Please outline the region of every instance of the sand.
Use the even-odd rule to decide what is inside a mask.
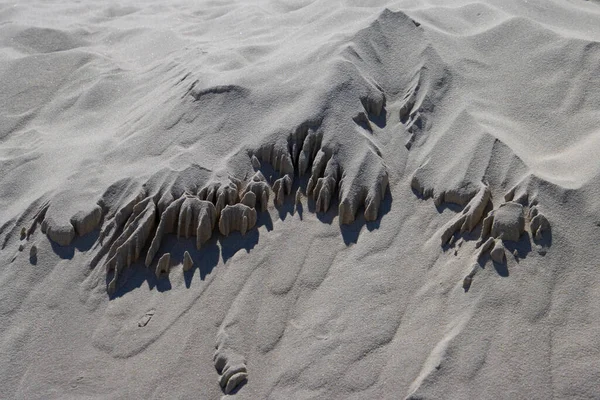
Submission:
[[[580,0],[362,1],[247,1],[15,2],[0,5],[0,389],[0,399],[209,399],[227,397],[246,399],[587,399],[600,397],[600,278],[598,272],[600,216],[600,3]]]

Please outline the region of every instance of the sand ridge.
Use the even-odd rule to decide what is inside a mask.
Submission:
[[[0,380],[9,398],[217,398],[224,395],[247,398],[592,398],[598,393],[597,278],[595,267],[599,202],[598,135],[600,10],[594,1],[459,1],[337,2],[288,0],[284,1],[97,4],[19,4],[0,7],[0,118],[0,235],[1,281]]]

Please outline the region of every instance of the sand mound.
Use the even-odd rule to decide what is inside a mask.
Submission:
[[[7,396],[17,398],[179,398],[232,396],[243,398],[593,398],[598,392],[597,253],[600,182],[598,108],[600,101],[600,11],[594,2],[567,1],[389,2],[268,1],[254,2],[194,2],[115,5],[66,3],[47,5],[35,2],[0,8],[0,262],[0,316],[0,382]]]

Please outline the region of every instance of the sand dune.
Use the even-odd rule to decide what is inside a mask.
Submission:
[[[600,392],[599,280],[596,266],[600,219],[600,108],[600,7],[596,1],[403,1],[263,0],[254,2],[237,1],[93,3],[35,2],[0,5],[0,311],[0,385],[3,398],[357,398],[455,399],[472,398],[597,398]]]

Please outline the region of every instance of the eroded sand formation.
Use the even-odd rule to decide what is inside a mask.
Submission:
[[[304,124],[289,136],[248,152],[249,163],[255,168],[261,168],[261,162],[270,164],[279,175],[271,187],[260,170],[256,170],[247,183],[230,175],[226,178],[197,166],[192,166],[183,171],[163,170],[156,173],[138,190],[134,181],[123,180],[110,187],[95,205],[76,212],[69,220],[61,220],[52,216],[53,200],[43,206],[34,220],[32,230],[38,222],[49,239],[62,246],[69,246],[76,237],[85,235],[102,225],[98,241],[100,248],[91,262],[92,268],[105,257],[104,266],[111,277],[107,290],[114,293],[119,277],[125,268],[138,261],[147,248],[143,262],[148,268],[154,262],[165,234],[172,234],[186,238],[195,236],[197,250],[211,238],[217,227],[221,235],[227,236],[235,230],[243,235],[257,223],[257,207],[262,211],[267,210],[271,191],[274,192],[274,206],[282,206],[285,197],[291,193],[294,176],[310,172],[306,193],[315,203],[317,212],[327,212],[334,196],[340,197],[339,224],[352,223],[360,206],[364,206],[365,221],[377,219],[379,207],[388,185],[388,174],[379,154],[370,149],[364,153],[361,175],[345,173],[335,152],[321,145],[320,132],[309,128],[310,124]],[[168,273],[170,260],[163,254],[156,268],[156,276]],[[381,112],[381,108],[366,101],[371,112]],[[189,259],[185,264],[189,269]]]
[[[165,169],[156,172],[141,186],[137,180],[124,179],[113,184],[96,203],[82,201],[65,210],[63,201],[69,197],[69,193],[60,193],[43,206],[35,220],[51,240],[61,246],[69,246],[78,237],[82,237],[100,227],[99,248],[91,262],[92,268],[104,259],[104,266],[111,277],[108,286],[109,292],[114,292],[121,272],[144,256],[144,264],[149,268],[159,253],[162,240],[168,233],[187,238],[195,236],[197,250],[209,240],[216,228],[224,237],[237,230],[243,235],[255,226],[258,218],[257,210],[266,211],[272,198],[274,207],[280,207],[291,193],[295,178],[309,175],[304,194],[315,203],[315,212],[324,213],[329,210],[333,199],[338,198],[339,224],[351,224],[362,206],[366,222],[377,219],[380,206],[388,187],[388,170],[378,147],[351,115],[361,114],[366,118],[378,117],[385,111],[386,99],[383,89],[343,63],[337,63],[342,81],[352,83],[341,87],[354,91],[354,101],[330,116],[309,118],[286,133],[271,134],[258,145],[246,145],[231,156],[228,164],[235,173],[217,172],[194,165],[180,171]],[[184,100],[191,98],[192,105],[214,101],[215,96],[235,96],[244,98],[251,95],[250,90],[234,85],[203,89],[194,81],[185,92]],[[266,179],[261,169],[271,166],[276,176]],[[296,192],[296,203],[302,197]],[[348,129],[352,132],[348,137],[345,133]],[[167,271],[163,264],[159,271]]]
[[[411,185],[414,191],[425,199],[434,196],[434,203],[438,207],[444,203],[452,203],[465,206],[461,211],[442,227],[441,240],[441,246],[453,245],[460,235],[471,232],[481,223],[480,237],[475,244],[474,264],[471,272],[463,281],[463,288],[468,291],[475,275],[480,268],[478,263],[484,264],[486,254],[497,264],[506,264],[506,254],[505,241],[518,242],[526,231],[534,242],[540,242],[544,235],[550,233],[550,223],[544,215],[538,210],[537,200],[531,199],[528,190],[530,179],[525,179],[504,195],[504,201],[494,210],[491,189],[487,184],[480,182],[478,191],[474,191],[474,185],[465,185],[456,189],[436,191],[431,187],[427,188],[419,179],[419,169],[412,178]],[[518,253],[515,248],[513,256],[518,257]],[[458,244],[462,245],[463,237]]]
[[[234,231],[238,231],[243,235],[248,231],[246,230],[251,229],[255,226],[257,218],[256,210],[244,204],[240,203],[232,206],[230,205],[226,206],[222,212],[219,221],[219,230],[222,235],[227,236]]]
[[[229,336],[224,330],[220,330],[217,336],[216,346],[216,350],[213,357],[215,367],[220,376],[219,383],[225,394],[229,394],[237,387],[248,379],[248,375],[245,358],[241,355],[230,349],[229,343]]]
[[[157,104],[156,113],[144,112],[123,136],[135,137],[140,126],[159,132],[179,129],[188,135],[187,142],[199,135],[212,135],[214,131],[227,131],[231,138],[239,138],[240,145],[233,150],[227,149],[227,161],[213,170],[184,163],[183,170],[162,169],[152,174],[142,186],[140,180],[124,178],[110,186],[98,201],[85,199],[65,208],[70,199],[77,197],[68,192],[51,195],[36,219],[50,240],[61,246],[69,246],[78,238],[100,228],[91,267],[102,263],[110,276],[108,290],[113,292],[124,269],[142,258],[147,268],[157,261],[165,235],[174,234],[183,238],[196,237],[197,250],[210,239],[216,229],[225,236],[234,231],[244,234],[256,225],[259,211],[267,211],[270,200],[275,207],[281,207],[299,177],[307,176],[306,188],[298,188],[295,197],[296,205],[305,194],[317,213],[328,213],[335,198],[338,203],[338,220],[340,224],[351,224],[363,208],[365,221],[375,221],[389,184],[388,168],[374,133],[374,121],[388,119],[386,107],[402,92],[408,93],[398,119],[404,124],[425,127],[421,122],[431,108],[431,81],[440,78],[439,68],[424,68],[423,60],[437,57],[436,53],[425,45],[418,24],[406,15],[385,10],[376,24],[386,35],[406,37],[412,45],[408,48],[388,48],[372,39],[372,29],[368,27],[358,32],[353,41],[341,44],[339,54],[327,62],[325,73],[319,68],[309,71],[317,80],[304,109],[299,113],[294,110],[281,114],[281,121],[263,133],[238,132],[240,126],[262,127],[263,122],[275,117],[269,113],[271,96],[246,83],[209,84],[188,71],[169,90],[175,91],[166,104]],[[245,107],[249,99],[266,115],[254,115],[251,122],[245,114],[231,124],[219,116],[224,104],[232,108]],[[407,76],[394,76],[384,63],[372,63],[383,54],[387,61],[403,61],[396,68],[409,71]],[[137,137],[147,144],[148,151],[164,152],[149,135]],[[263,168],[271,166],[275,176],[265,177]],[[335,85],[321,85],[321,79],[336,81]],[[306,82],[308,77],[298,75],[298,82]],[[387,92],[395,94],[388,100]]]
[[[110,110],[119,127],[102,124],[100,131],[113,132],[100,140],[85,172],[98,181],[64,173],[47,187],[30,186],[42,195],[30,209],[39,210],[32,228],[22,230],[20,249],[34,257],[39,243],[40,268],[31,268],[38,275],[61,256],[94,257],[91,263],[108,269],[109,291],[119,290],[127,267],[142,262],[161,279],[180,261],[185,275],[174,277],[172,290],[135,290],[115,298],[93,315],[103,335],[93,345],[126,367],[126,356],[145,350],[166,356],[164,363],[147,375],[144,395],[158,397],[184,387],[166,378],[154,384],[157,375],[181,361],[168,359],[166,341],[183,353],[210,345],[218,329],[214,363],[224,393],[233,393],[251,375],[251,383],[241,394],[245,397],[284,397],[299,392],[318,398],[353,396],[372,398],[415,392],[414,398],[440,397],[426,390],[435,386],[444,396],[467,387],[475,397],[503,385],[496,367],[526,347],[529,363],[532,345],[517,323],[497,324],[515,315],[533,323],[523,327],[559,326],[568,320],[556,317],[558,288],[546,267],[531,280],[509,279],[498,285],[476,286],[475,296],[464,296],[452,279],[474,266],[462,283],[467,290],[484,262],[502,264],[507,269],[524,256],[516,249],[531,238],[539,246],[546,246],[551,223],[561,228],[559,245],[575,236],[562,231],[568,224],[561,217],[551,186],[545,183],[539,204],[534,194],[539,182],[529,185],[525,179],[502,200],[501,194],[525,175],[546,172],[546,178],[575,186],[569,175],[544,170],[546,146],[530,147],[530,143],[554,142],[565,125],[579,140],[592,124],[577,108],[598,103],[576,96],[575,81],[590,82],[589,75],[562,80],[554,60],[598,63],[580,48],[590,43],[549,34],[547,26],[528,27],[523,18],[505,20],[506,13],[473,4],[458,9],[433,7],[440,15],[457,17],[436,27],[431,8],[414,12],[415,21],[401,13],[385,11],[368,28],[353,36],[349,30],[330,37],[327,48],[316,46],[293,60],[293,67],[269,62],[288,59],[276,44],[230,48],[238,60],[229,60],[214,48],[190,48],[195,62],[186,61],[187,54],[173,52],[166,68],[153,64],[161,79],[135,71],[137,81],[147,80],[123,118]],[[378,218],[389,178],[395,204],[390,215],[376,230],[355,240],[351,227],[340,232],[309,219],[300,229],[296,217],[273,221],[274,235],[261,228],[261,244],[251,251],[230,255],[229,243],[260,225],[261,213],[293,201],[297,204],[309,200],[309,210],[331,213],[336,207],[340,224],[353,222],[362,208],[367,222]],[[551,80],[536,68],[540,91],[523,103],[518,89],[509,84],[530,65],[519,64],[521,46],[527,50],[528,62],[544,56],[537,66],[551,65]],[[548,378],[547,359],[558,366],[565,360],[553,334],[541,369],[537,363],[511,368],[546,384],[536,373]],[[552,254],[546,258],[530,256],[519,273],[526,275],[545,262],[566,278],[565,263],[577,261]],[[151,308],[138,299],[156,299],[151,324],[133,340],[127,327],[131,313],[137,319]],[[82,297],[93,295],[97,305],[106,300],[101,290],[88,290],[103,273],[101,268],[86,279]],[[296,231],[306,227],[317,240],[307,245],[309,255],[298,251]],[[423,198],[432,197],[439,212],[412,197],[407,180],[418,165],[412,188]],[[235,316],[221,320],[241,287],[247,292]],[[569,81],[568,95],[554,101],[545,90]],[[75,147],[65,165],[72,170],[84,169],[72,161],[80,154],[91,155]],[[210,252],[216,260],[195,279],[191,278]],[[26,312],[54,297],[49,294],[24,303]],[[234,235],[217,251],[212,233]],[[40,223],[53,245],[38,236],[25,242]],[[574,143],[567,143],[547,163],[559,162]],[[351,8],[343,14],[366,20],[366,9]],[[461,23],[471,18],[484,24],[462,32]],[[81,189],[89,189],[95,198],[74,202]],[[170,376],[183,378],[190,367],[187,357],[181,368]],[[212,365],[188,386],[214,374]],[[37,329],[31,331],[31,343],[44,343]],[[515,385],[515,393],[532,396],[525,385]],[[200,389],[219,390],[212,377]],[[166,332],[190,336],[174,343]],[[107,161],[106,174],[99,174],[97,160]],[[27,272],[21,269],[3,282],[15,281]],[[459,257],[450,257],[439,249],[440,236],[444,251],[449,248]],[[182,239],[175,251],[169,248],[175,235]],[[76,193],[59,194],[65,185],[78,189]],[[214,74],[202,68],[204,60],[211,60]],[[557,53],[552,44],[570,48],[568,53]],[[27,359],[28,348],[10,360]],[[51,365],[66,365],[52,353]],[[456,215],[447,202],[464,207]],[[81,282],[81,275],[60,282]],[[13,303],[2,301],[8,315]],[[573,202],[576,190],[563,197]],[[19,329],[25,317],[11,324]],[[293,11],[296,16],[315,6]],[[500,308],[517,303],[528,307]],[[268,79],[258,78],[269,67]],[[48,278],[46,288],[58,287]],[[95,240],[90,249],[80,244]],[[554,368],[554,379],[564,375]],[[543,293],[553,300],[545,305]],[[14,382],[29,381],[18,375]],[[394,254],[391,264],[384,254]],[[51,319],[34,321],[41,326]]]
[[[334,198],[339,198],[339,224],[352,223],[363,206],[365,221],[372,221],[378,218],[380,205],[388,187],[388,173],[379,150],[369,145],[354,156],[359,162],[344,170],[345,158],[334,146],[322,144],[322,131],[310,123],[304,123],[289,136],[245,153],[252,170],[245,174],[251,178],[238,179],[226,173],[218,173],[193,165],[182,171],[164,169],[154,174],[142,185],[131,179],[121,180],[109,187],[98,201],[88,209],[86,205],[68,220],[51,218],[54,199],[43,205],[25,236],[39,224],[50,240],[61,246],[70,246],[77,237],[84,236],[101,227],[90,264],[92,268],[102,263],[107,275],[107,290],[111,295],[118,289],[124,270],[140,260],[160,279],[169,274],[173,260],[169,252],[161,253],[161,244],[168,234],[182,238],[196,237],[196,247],[199,251],[217,229],[221,235],[227,236],[238,230],[242,236],[257,225],[258,211],[265,212],[271,204],[278,208],[292,192],[294,178],[309,174],[305,194],[299,186],[292,200],[297,206],[304,194],[315,203],[315,212],[324,213],[328,211]],[[221,377],[219,383],[227,395],[246,380],[248,375],[244,358],[229,348],[226,340],[227,334],[224,330],[216,343],[215,366]],[[369,113],[381,113],[385,102],[381,100],[372,101],[368,97],[362,100]],[[260,169],[268,164],[279,174],[271,186]],[[182,271],[189,271],[194,265],[191,255],[185,250]]]
[[[189,271],[193,266],[193,261],[189,252],[185,250],[184,254],[183,267],[183,271]]]

